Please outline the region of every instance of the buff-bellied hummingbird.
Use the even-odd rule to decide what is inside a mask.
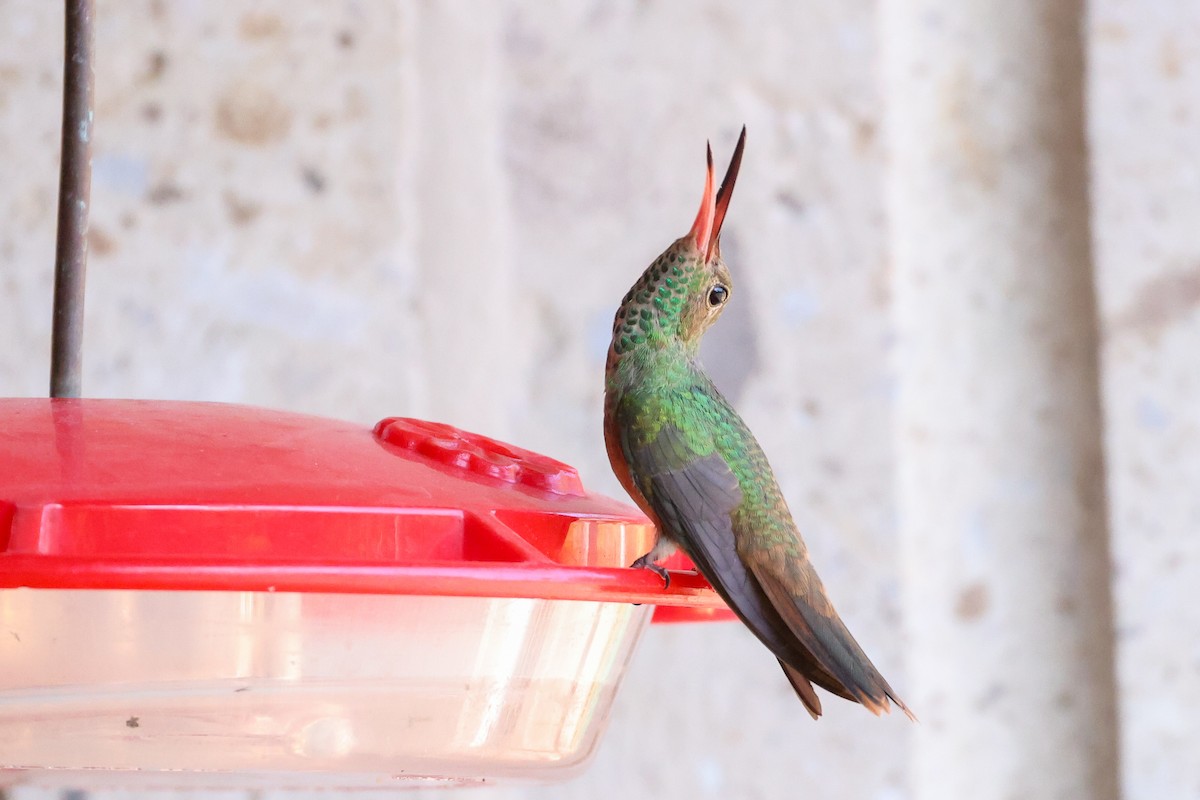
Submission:
[[[779,661],[795,692],[815,720],[823,709],[812,684],[878,713],[890,710],[890,701],[913,716],[873,665],[835,611],[814,568],[763,450],[744,422],[697,363],[699,341],[730,301],[733,281],[721,255],[720,235],[742,158],[745,138],[744,127],[724,179],[715,192],[711,147],[703,198],[692,229],[653,261],[625,296],[616,314],[606,368],[604,435],[610,462],[621,484],[658,528],[657,544],[633,565],[655,570],[669,586],[669,573],[657,563],[679,547],[737,615]]]

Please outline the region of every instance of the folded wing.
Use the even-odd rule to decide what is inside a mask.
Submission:
[[[770,537],[757,536],[742,508],[744,497],[738,477],[705,431],[712,427],[701,415],[709,410],[701,407],[692,421],[687,417],[688,395],[661,399],[662,408],[647,408],[645,403],[618,407],[615,413],[632,417],[618,420],[622,447],[633,481],[671,539],[678,543],[735,613],[777,657],[801,701],[815,719],[822,711],[811,681],[837,695],[860,702],[876,714],[889,709],[889,698],[911,715],[859,647],[834,610],[802,547],[773,546]],[[695,402],[711,402],[709,395]]]

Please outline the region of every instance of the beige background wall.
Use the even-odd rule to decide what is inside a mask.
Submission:
[[[807,720],[769,656],[737,625],[655,628],[643,641],[598,759],[584,777],[562,787],[485,789],[474,797],[1136,798],[1200,798],[1200,155],[1200,11],[1186,0],[749,2],[442,3],[357,0],[323,3],[99,0],[96,147],[84,383],[88,395],[239,401],[371,422],[387,414],[424,415],[495,435],[575,463],[590,487],[619,496],[600,443],[601,374],[613,308],[644,265],[690,224],[701,185],[705,138],[724,162],[742,122],[749,126],[747,154],[723,243],[736,280],[736,299],[704,348],[705,363],[760,436],[843,617],[923,721],[919,727],[831,700],[819,725]],[[0,0],[0,395],[41,395],[47,383],[61,9],[43,0]]]

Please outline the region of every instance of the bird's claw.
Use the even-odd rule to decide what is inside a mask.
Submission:
[[[656,563],[649,558],[650,554],[648,553],[635,561],[630,567],[635,568],[647,569],[658,575],[663,581],[664,585],[664,589],[669,589],[671,581],[670,573],[666,568]]]

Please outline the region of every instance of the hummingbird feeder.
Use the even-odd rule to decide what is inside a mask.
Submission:
[[[78,398],[91,135],[92,0],[66,0],[67,40],[51,398],[0,399],[0,785],[174,788],[379,788],[565,778],[583,768],[607,726],[611,705],[634,649],[649,620],[728,619],[728,609],[681,555],[667,565],[679,570],[665,591],[657,575],[626,566],[651,548],[654,527],[636,508],[587,492],[574,469],[553,459],[439,423],[403,418],[384,419],[372,429],[341,421],[237,405]]]

